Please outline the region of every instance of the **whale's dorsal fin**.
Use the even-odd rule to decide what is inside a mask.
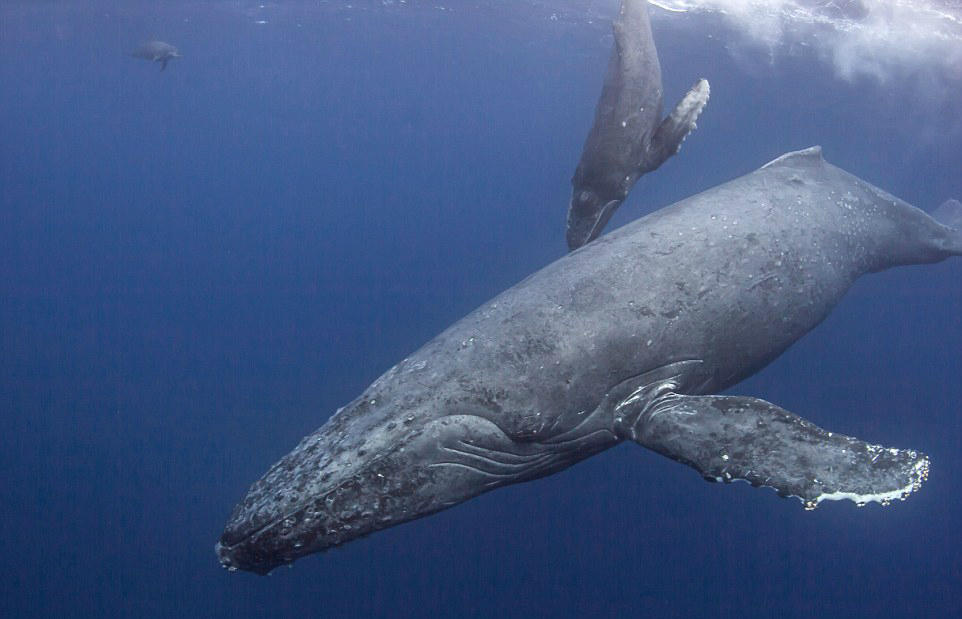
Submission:
[[[962,230],[962,203],[955,199],[949,199],[944,202],[931,213],[931,216],[940,223],[954,229]]]
[[[811,164],[821,164],[825,161],[822,155],[822,149],[820,145],[816,145],[805,149],[789,152],[782,155],[765,164],[760,169],[785,165],[798,165],[806,163]]]
[[[944,202],[931,213],[931,217],[941,224],[949,229],[945,247],[955,255],[962,255],[962,203],[958,200],[954,199],[950,199]]]

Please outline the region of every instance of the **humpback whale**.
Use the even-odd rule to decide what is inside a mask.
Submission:
[[[132,52],[131,56],[161,63],[161,71],[165,70],[169,60],[173,58],[179,58],[181,57],[176,47],[161,41],[148,41]]]
[[[601,95],[596,107],[594,123],[585,142],[582,155],[572,180],[573,189],[567,217],[566,237],[569,249],[574,249],[598,237],[639,177],[656,169],[679,150],[682,142],[695,125],[696,120],[709,97],[709,83],[702,78],[690,89],[668,117],[662,119],[662,87],[660,66],[652,35],[646,0],[623,0],[619,14],[613,24],[614,44]]]
[[[388,371],[266,472],[235,508],[215,549],[222,566],[261,573],[381,529],[436,512],[498,487],[549,475],[623,441],[632,441],[689,466],[711,481],[741,480],[799,498],[807,509],[827,500],[888,503],[906,497],[925,481],[930,461],[921,452],[883,447],[821,428],[772,403],[751,397],[717,395],[760,369],[821,322],[859,276],[901,265],[931,263],[962,254],[961,205],[950,200],[935,212],[949,225],[825,161],[818,147],[785,154],[753,172],[645,216],[553,262],[470,313]]]

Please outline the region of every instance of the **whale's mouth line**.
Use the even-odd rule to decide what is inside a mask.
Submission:
[[[221,536],[221,540],[216,544],[226,550],[232,550],[248,542],[257,536],[262,535],[270,529],[279,525],[289,518],[295,517],[299,513],[309,508],[311,504],[317,501],[317,499],[302,501],[268,522],[253,530],[247,533],[241,538],[229,544],[224,542],[224,535]],[[322,498],[327,496],[352,480],[361,477],[355,470],[355,475],[350,475],[339,483],[331,486],[328,490],[321,495]],[[379,462],[392,452],[388,452],[372,459],[364,465],[369,467]]]
[[[275,568],[284,563],[271,560],[261,561],[238,561],[233,555],[235,550],[244,546],[258,536],[263,534],[296,513],[304,507],[288,512],[251,532],[246,534],[240,539],[232,543],[225,543],[222,538],[215,544],[215,552],[222,567],[232,572],[241,569],[254,572],[262,575],[266,575]]]
[[[220,541],[218,541],[218,547],[228,550],[232,550],[249,541],[256,536],[273,527],[283,520],[291,515],[291,513],[270,522],[251,532],[246,534],[238,540],[232,543],[224,543],[224,536],[222,536]]]
[[[264,531],[276,525],[281,519],[278,519],[267,524],[245,535],[237,541],[228,544],[224,542],[223,535],[218,544],[221,547],[229,550],[243,544]]]
[[[285,520],[294,516],[299,512],[307,508],[308,504],[305,503],[282,514],[269,522],[246,534],[238,540],[231,543],[225,543],[223,534],[217,545],[217,546],[226,550],[232,550],[248,542],[254,538],[277,526]]]

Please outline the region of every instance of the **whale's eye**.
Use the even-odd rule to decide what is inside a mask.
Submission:
[[[577,213],[589,214],[593,212],[598,201],[596,195],[593,191],[587,189],[578,192],[572,206]]]

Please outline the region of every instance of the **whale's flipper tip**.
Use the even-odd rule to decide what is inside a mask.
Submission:
[[[793,496],[799,498],[807,509],[814,509],[821,501],[848,499],[859,505],[876,502],[886,505],[895,500],[902,500],[918,489],[927,478],[930,460],[922,453],[873,445],[855,438],[827,431],[764,400],[739,396],[672,396],[652,412],[641,415],[631,431],[631,438],[644,446],[693,467],[708,481],[729,482],[742,479],[756,486],[772,486],[781,497]]]
[[[163,58],[160,60],[161,66],[160,71],[164,71],[166,69],[169,58]]]
[[[696,122],[710,97],[710,86],[708,81],[702,78],[695,83],[673,110],[660,124],[653,135],[648,161],[644,165],[646,171],[654,170],[666,160],[677,153],[686,138],[697,126]]]

